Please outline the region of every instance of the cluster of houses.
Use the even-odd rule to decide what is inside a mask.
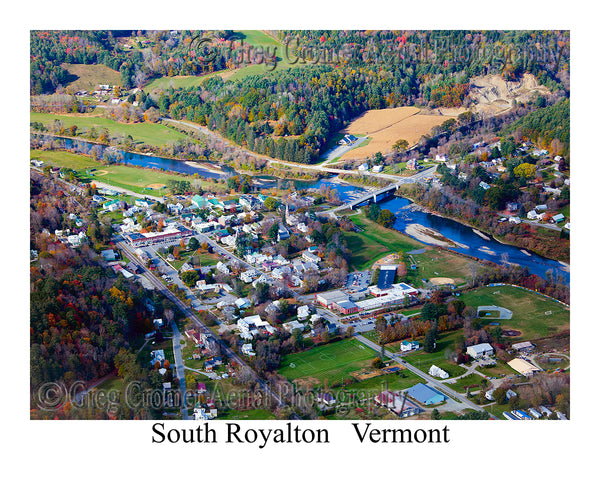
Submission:
[[[70,229],[59,230],[57,229],[54,233],[59,240],[63,243],[67,244],[73,248],[78,247],[87,242],[88,238],[83,228],[75,231],[71,231]]]
[[[370,168],[368,163],[364,163],[360,165],[359,164],[358,171],[362,172],[366,172],[369,171],[369,167]],[[378,173],[382,172],[383,168],[383,165],[373,165],[372,169],[371,169],[373,173]]]

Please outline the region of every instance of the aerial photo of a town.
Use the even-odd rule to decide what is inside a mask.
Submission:
[[[172,30],[30,30],[30,277],[30,419],[239,421],[246,420],[569,420],[570,409],[570,31],[547,30]]]

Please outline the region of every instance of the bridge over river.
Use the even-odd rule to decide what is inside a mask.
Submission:
[[[432,167],[422,171],[410,177],[401,178],[396,182],[374,191],[367,192],[361,196],[332,209],[327,212],[330,215],[335,216],[336,213],[342,210],[349,209],[351,210],[360,205],[373,202],[376,203],[391,196],[402,184],[418,182],[431,177],[435,171],[437,167]]]

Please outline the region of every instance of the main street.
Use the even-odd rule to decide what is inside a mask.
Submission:
[[[405,361],[397,353],[391,353],[386,351],[385,353],[386,357],[390,358],[417,375],[427,381],[427,383],[433,384],[435,388],[441,391],[453,399],[458,400],[459,403],[463,403],[468,407],[481,412],[485,411],[482,407],[472,402],[460,394],[451,389],[444,384]],[[354,338],[369,347],[378,352],[382,349],[379,345],[361,335],[355,335]],[[498,419],[493,415],[491,415],[493,419]]]
[[[142,276],[158,291],[164,295],[178,307],[185,317],[190,318],[202,332],[214,338],[220,346],[222,352],[232,361],[243,367],[247,368],[253,378],[259,385],[262,390],[280,406],[286,405],[279,396],[271,389],[269,385],[256,374],[233,350],[223,343],[219,336],[215,335],[200,319],[193,310],[177,297],[169,290],[151,273],[146,270],[145,266],[141,265],[135,254],[125,242],[121,240],[117,240],[115,244],[132,263],[142,266],[143,270]],[[182,398],[186,399],[185,382],[179,386],[183,387],[182,394]],[[187,408],[186,401],[182,406],[182,411]],[[180,369],[183,371],[183,364]]]

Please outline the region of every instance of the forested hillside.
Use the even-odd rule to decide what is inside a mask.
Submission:
[[[554,151],[562,150],[564,155],[568,155],[570,142],[570,103],[569,99],[565,99],[553,105],[533,111],[506,128],[503,132],[505,134],[520,131],[522,137],[528,139],[542,147],[548,149],[552,146]]]

